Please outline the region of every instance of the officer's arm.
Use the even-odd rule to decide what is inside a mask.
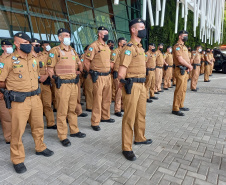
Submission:
[[[127,70],[128,69],[124,66],[120,66],[118,72],[118,78],[119,80],[124,79],[125,79],[126,74]]]
[[[4,81],[0,81],[0,88],[6,88],[6,83]]]
[[[86,58],[84,60],[84,68],[88,73],[90,69],[90,60]]]
[[[93,60],[95,56],[96,50],[99,50],[97,49],[95,44],[91,44],[87,50],[85,54],[84,65],[84,67],[87,72],[89,72],[90,68],[90,64],[92,60]]]
[[[83,66],[81,62],[78,62],[79,71],[82,72],[83,72]]]
[[[58,54],[56,49],[54,48],[50,50],[49,56],[47,62],[47,71],[50,77],[52,78],[53,75],[55,75],[54,70],[54,68],[58,60]]]
[[[51,78],[52,78],[52,77],[54,74],[54,68],[52,67],[48,67],[47,70],[48,73]]]
[[[112,71],[114,67],[114,63],[112,61],[110,64],[111,69]]]
[[[184,60],[182,56],[178,56],[177,58],[178,58],[179,63],[183,65],[184,66],[186,66],[189,70],[190,71],[194,68],[188,63]]]

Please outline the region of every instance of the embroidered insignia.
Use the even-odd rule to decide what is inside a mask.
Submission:
[[[13,65],[14,70],[16,68],[20,68],[24,66],[22,65]]]
[[[87,53],[86,56],[89,57],[92,55],[89,53]]]
[[[61,57],[61,59],[68,59],[68,57]]]
[[[22,77],[22,75],[20,73],[19,76],[20,80]]]
[[[126,55],[130,56],[131,52],[132,51],[126,50],[125,53]]]
[[[180,49],[180,47],[177,47],[176,50],[179,51]]]
[[[81,59],[81,63],[82,62],[85,60]]]
[[[34,58],[33,62],[36,66],[37,64],[37,63],[35,59]]]
[[[52,64],[52,60],[50,59],[48,59],[47,64],[47,65],[51,65]]]
[[[55,56],[53,55],[55,54],[51,53],[50,52],[49,57],[53,58]]]
[[[89,51],[93,51],[93,48],[91,47],[90,46]]]
[[[17,57],[13,56],[12,58],[13,60],[17,60]]]
[[[72,60],[75,60],[77,58],[74,56],[72,56]]]
[[[113,53],[112,56],[116,56],[116,53]]]
[[[0,67],[1,69],[4,68],[5,63],[4,65],[4,63],[0,63]]]
[[[21,63],[19,62],[21,61],[15,61],[12,63],[17,64]]]

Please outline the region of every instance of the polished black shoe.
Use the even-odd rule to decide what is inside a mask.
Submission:
[[[165,92],[163,90],[159,90],[161,91],[157,91],[160,92]]]
[[[98,126],[91,126],[94,131],[100,131],[102,129]]]
[[[65,139],[61,141],[62,145],[66,147],[71,146],[71,143],[69,139]]]
[[[46,157],[52,156],[54,153],[54,152],[50,150],[47,148],[41,152],[37,152],[36,150],[36,155],[42,155]]]
[[[121,112],[124,112],[124,110],[121,110]]]
[[[54,107],[53,112],[57,112],[57,108],[56,110]]]
[[[154,92],[154,94],[161,94],[158,92]]]
[[[6,144],[10,144],[10,142],[6,142]]]
[[[117,112],[113,115],[119,116],[117,117],[122,117],[123,116],[121,112]]]
[[[154,101],[150,99],[147,99],[148,104],[149,103],[152,103]]]
[[[92,112],[92,110],[90,109],[86,109],[87,112]]]
[[[180,107],[180,111],[189,111],[189,108],[182,107],[181,109]]]
[[[173,114],[180,116],[184,116],[185,114],[180,111],[172,111],[172,115]]]
[[[127,160],[134,161],[136,160],[136,157],[134,153],[132,152],[134,151],[124,151],[122,152],[124,156]]]
[[[197,89],[191,89],[191,91],[197,92]]]
[[[48,127],[47,125],[47,129],[57,129],[57,125],[55,125]]]
[[[158,100],[160,98],[153,96],[155,97],[151,97],[148,99]]]
[[[146,141],[140,142],[136,142],[134,141],[135,146],[136,145],[147,144],[151,144],[152,143],[152,139],[147,139]]]
[[[176,86],[174,83],[173,86]]]
[[[71,134],[70,133],[70,137],[75,137],[82,138],[86,137],[86,134],[85,133],[77,132],[79,133]]]
[[[167,88],[162,88],[165,90],[170,90]]]
[[[87,117],[89,115],[86,113],[82,113],[77,117]]]
[[[15,165],[14,163],[13,166],[16,172],[20,174],[26,172],[27,170],[25,165],[23,164],[25,163],[20,163]]]
[[[101,122],[103,122],[114,123],[115,121],[116,120],[109,118],[111,119],[105,120],[101,120]]]
[[[210,80],[206,81],[203,82],[210,82]]]

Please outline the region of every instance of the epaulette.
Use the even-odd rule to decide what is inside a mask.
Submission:
[[[133,44],[134,43],[128,43],[127,46],[131,47]]]

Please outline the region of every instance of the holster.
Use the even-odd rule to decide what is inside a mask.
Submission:
[[[169,67],[165,65],[164,68],[164,70],[167,70],[168,68]]]
[[[83,70],[83,75],[86,80],[89,73],[87,71]]]
[[[122,79],[121,78],[120,82],[126,85],[124,85],[126,93],[127,94],[131,94],[131,91],[133,86],[133,82],[132,78],[130,78],[126,80]]]
[[[96,82],[98,78],[98,76],[99,76],[97,71],[94,71],[90,70],[90,73],[93,83],[97,83]]]
[[[7,109],[11,109],[11,102],[9,94],[9,91],[5,89],[0,89],[0,92],[4,95],[4,99],[6,106]]]
[[[61,81],[59,77],[54,75],[51,77],[55,80],[56,88],[60,89],[61,85]]]
[[[43,85],[51,85],[51,78],[49,76],[43,83]]]
[[[67,84],[72,83],[77,84],[79,81],[79,75],[77,75],[75,79],[69,79],[71,80],[65,79],[60,79],[60,77],[53,76],[54,80],[55,79],[56,86],[59,90],[60,88],[62,83],[63,84]]]
[[[113,79],[119,78],[118,77],[118,72],[117,71],[113,71]]]
[[[205,65],[209,65],[210,64],[206,61],[204,61],[205,63]]]
[[[184,75],[186,70],[187,70],[187,67],[182,66],[178,66],[176,67],[180,68],[181,75]]]
[[[148,68],[146,68],[146,76],[148,76],[148,72],[149,72]]]

